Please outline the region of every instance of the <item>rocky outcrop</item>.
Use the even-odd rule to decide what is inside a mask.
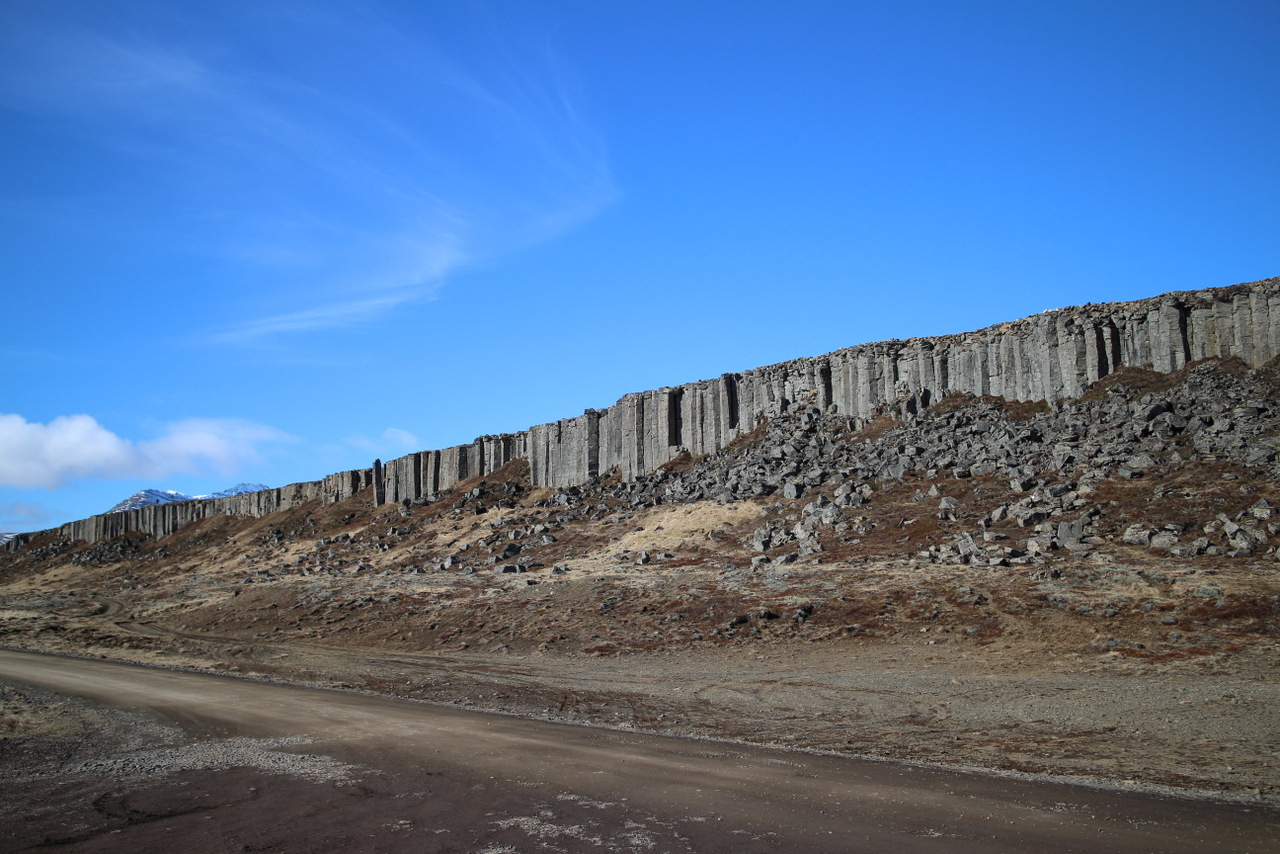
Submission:
[[[696,457],[718,451],[767,420],[803,407],[850,418],[856,426],[887,407],[907,417],[952,393],[989,395],[1015,401],[1055,401],[1079,397],[1093,382],[1127,365],[1167,373],[1204,358],[1238,357],[1253,368],[1280,354],[1280,278],[1223,288],[1171,293],[1140,301],[1066,308],[964,334],[873,343],[670,388],[627,394],[612,406],[517,433],[482,437],[467,445],[410,454],[374,468],[329,474],[323,480],[227,498],[191,501],[93,517],[61,526],[67,538],[94,541],[132,530],[163,536],[191,521],[216,514],[263,515],[319,498],[326,503],[345,499],[372,485],[379,503],[428,499],[469,478],[484,475],[515,459],[527,459],[534,486],[569,487],[615,469],[626,482],[651,473],[683,453]]]

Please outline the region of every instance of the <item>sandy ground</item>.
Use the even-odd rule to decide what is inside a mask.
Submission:
[[[4,850],[131,851],[466,851],[491,853],[535,851],[1274,851],[1280,844],[1280,813],[1260,805],[1224,804],[796,752],[533,721],[387,698],[99,662],[0,651],[6,736],[0,743],[6,775],[0,784]]]

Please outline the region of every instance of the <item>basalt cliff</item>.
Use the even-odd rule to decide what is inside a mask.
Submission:
[[[1139,301],[1062,308],[965,334],[878,342],[673,387],[628,394],[612,406],[511,434],[483,436],[466,445],[415,453],[367,468],[330,474],[323,479],[222,498],[178,502],[95,516],[60,527],[64,539],[95,542],[132,531],[163,537],[193,521],[215,515],[257,516],[298,507],[319,497],[325,504],[343,500],[371,486],[374,504],[431,500],[460,482],[485,475],[514,460],[527,460],[533,486],[570,487],[614,471],[626,482],[651,473],[682,455],[697,457],[718,451],[771,419],[800,407],[848,417],[854,430],[884,410],[910,417],[954,393],[1003,398],[1007,401],[1049,403],[1077,398],[1093,383],[1127,366],[1168,374],[1198,360],[1236,357],[1254,368],[1280,354],[1280,277],[1226,287],[1168,293]],[[12,551],[31,537],[22,535],[9,542]]]

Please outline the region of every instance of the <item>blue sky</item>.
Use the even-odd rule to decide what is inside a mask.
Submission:
[[[5,322],[0,347],[0,530],[35,530],[94,513],[145,486],[206,493],[243,480],[279,485],[605,407],[625,393],[705,378],[869,341],[964,331],[1055,307],[1235,283],[1280,274],[1280,57],[1280,7],[1272,2],[643,2],[167,2],[8,0],[0,6],[0,268]]]

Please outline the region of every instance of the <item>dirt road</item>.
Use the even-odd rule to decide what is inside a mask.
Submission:
[[[1263,807],[1190,802],[1133,794],[603,729],[576,727],[445,708],[410,701],[102,662],[0,650],[0,678],[131,711],[134,737],[100,741],[92,757],[76,751],[45,755],[34,769],[12,750],[3,752],[4,850],[147,851],[457,851],[461,852],[590,851],[1273,851],[1280,850],[1280,815]]]

